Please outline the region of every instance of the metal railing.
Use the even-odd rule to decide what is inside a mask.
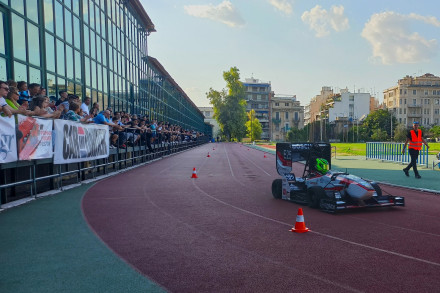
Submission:
[[[405,163],[410,163],[411,159],[407,148],[403,155],[402,153],[404,143],[380,142],[366,142],[366,159],[376,159],[378,160],[395,162],[404,164]],[[428,149],[424,144],[421,150],[420,149],[419,156],[417,162],[418,165],[422,165],[428,167]]]
[[[128,145],[122,146],[125,142],[118,141],[116,146],[111,147],[109,157],[102,159],[98,159],[84,162],[59,165],[53,164],[53,159],[46,159],[27,161],[19,161],[8,163],[0,164],[0,208],[4,204],[29,197],[36,197],[40,193],[52,190],[61,190],[68,185],[80,183],[85,180],[94,179],[99,176],[115,172],[139,165],[176,153],[201,145],[208,142],[208,137],[200,137],[196,140],[184,141],[175,141],[161,140],[158,138],[150,145],[147,140],[151,138],[136,133],[135,129],[126,129],[125,132],[129,133],[133,133],[134,137],[141,135],[137,142],[128,140]]]

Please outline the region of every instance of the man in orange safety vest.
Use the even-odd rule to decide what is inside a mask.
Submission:
[[[409,155],[410,153],[411,160],[407,167],[403,169],[404,174],[409,177],[409,169],[412,167],[415,174],[415,178],[420,179],[421,177],[418,172],[417,167],[417,160],[423,143],[429,148],[428,144],[423,137],[422,130],[418,128],[419,126],[419,122],[415,121],[413,123],[413,128],[407,134],[407,139],[404,146],[402,150],[402,154],[404,154],[407,145],[409,146],[408,149]]]

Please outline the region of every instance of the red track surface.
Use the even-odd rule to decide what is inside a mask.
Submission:
[[[432,194],[382,186],[384,190],[392,194],[405,196],[407,207],[401,208],[358,210],[344,214],[332,215],[302,206],[306,225],[313,231],[303,234],[289,232],[295,221],[299,205],[273,198],[270,191],[272,180],[279,177],[276,173],[274,155],[263,158],[263,153],[240,145],[227,143],[206,145],[99,182],[89,190],[83,200],[84,213],[92,228],[111,249],[146,276],[173,292],[438,292],[440,287],[440,197]],[[198,179],[190,179],[193,167],[197,168]]]

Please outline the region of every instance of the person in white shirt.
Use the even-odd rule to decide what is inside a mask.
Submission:
[[[5,97],[6,97],[9,91],[9,87],[6,82],[2,81],[0,81],[0,112],[3,112],[4,115],[9,117],[13,116],[12,115],[11,109],[4,98]]]
[[[89,115],[90,114],[89,112],[89,108],[91,101],[90,97],[85,97],[82,104],[81,103],[81,108],[83,112],[85,115]]]

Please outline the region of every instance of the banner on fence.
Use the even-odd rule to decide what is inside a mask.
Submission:
[[[64,120],[55,120],[54,123],[55,141],[54,164],[60,164],[87,161],[95,159],[105,158],[109,156],[109,129],[107,125],[83,124],[76,122]]]
[[[40,119],[21,115],[17,115],[18,117],[17,133],[18,149],[18,156],[19,160],[26,160],[39,159],[52,158],[53,154],[52,136],[53,120]]]
[[[5,163],[10,162],[17,161],[17,147],[16,140],[15,121],[14,117],[0,117],[0,163]]]

